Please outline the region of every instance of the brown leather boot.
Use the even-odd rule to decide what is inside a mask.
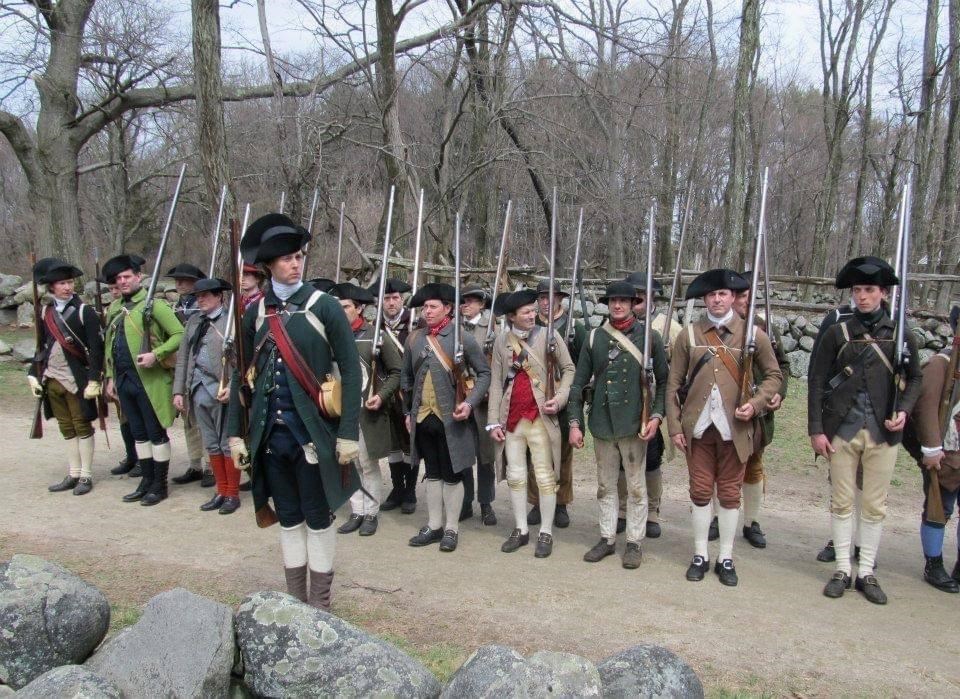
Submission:
[[[307,564],[294,568],[284,568],[288,594],[305,603],[308,603],[307,590]]]
[[[326,611],[330,610],[332,587],[334,572],[321,573],[311,570],[310,573],[310,581],[309,604],[314,607]]]

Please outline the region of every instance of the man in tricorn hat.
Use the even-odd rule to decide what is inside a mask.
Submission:
[[[428,522],[409,542],[411,546],[424,546],[440,541],[440,551],[453,552],[458,546],[458,524],[463,502],[463,472],[472,468],[476,458],[477,428],[472,413],[484,399],[489,388],[490,370],[482,349],[470,334],[461,334],[463,366],[455,365],[461,349],[455,346],[452,314],[455,297],[455,289],[448,284],[430,283],[420,288],[410,301],[411,308],[421,308],[420,317],[424,324],[410,335],[407,341],[401,378],[407,425],[411,436],[411,458],[415,468],[422,458],[424,464]],[[473,377],[473,387],[465,386],[467,373]]]
[[[855,588],[874,604],[886,604],[887,598],[875,575],[875,563],[886,511],[886,498],[907,416],[911,413],[921,390],[922,374],[917,360],[906,363],[905,382],[898,397],[893,389],[899,369],[894,366],[896,326],[883,305],[891,287],[900,283],[893,269],[882,259],[869,256],[851,259],[836,276],[837,289],[851,289],[856,310],[851,318],[836,324],[825,333],[815,355],[808,380],[808,430],[813,450],[830,462],[831,518],[837,570],[823,590],[826,596],[838,599],[851,584],[851,542],[853,535],[853,496],[858,465],[863,467],[863,489],[859,527],[861,545]],[[907,329],[905,339],[910,357],[919,357],[914,334]]]
[[[494,468],[494,456],[495,446],[486,429],[488,404],[485,397],[475,410],[474,417],[478,427],[479,440],[477,466],[476,493],[481,511],[481,520],[485,526],[496,526],[497,520],[491,504],[495,498],[496,478]],[[491,294],[478,284],[472,283],[463,286],[460,293],[462,326],[464,331],[472,335],[484,350],[488,329],[494,321],[490,310],[492,303]],[[472,470],[464,472],[464,506],[460,517],[461,521],[473,517],[474,478]]]
[[[706,315],[690,325],[675,341],[667,389],[668,431],[675,446],[686,454],[690,482],[694,543],[694,555],[686,574],[688,580],[701,581],[709,569],[708,535],[712,516],[711,498],[716,490],[719,503],[719,529],[720,551],[713,569],[722,584],[732,586],[738,583],[732,553],[739,517],[741,490],[746,463],[755,447],[755,418],[764,411],[779,387],[782,377],[768,337],[761,329],[756,330],[755,377],[764,377],[753,395],[741,395],[745,322],[733,309],[737,292],[748,289],[749,285],[737,272],[727,269],[713,269],[699,275],[689,284],[686,299],[702,298],[706,307]]]
[[[633,307],[637,299],[635,287],[627,281],[610,282],[600,301],[609,307],[609,320],[600,327],[592,331],[580,355],[570,396],[569,443],[578,449],[584,446],[584,389],[592,380],[594,389],[589,417],[589,428],[594,440],[598,486],[597,497],[600,507],[600,540],[583,557],[586,562],[598,562],[615,551],[618,504],[617,482],[621,463],[627,479],[626,542],[622,565],[628,569],[638,568],[642,561],[641,543],[646,533],[648,506],[645,478],[646,448],[659,429],[664,411],[664,394],[668,367],[661,337],[650,329],[650,351],[655,379],[655,395],[650,396],[649,413],[644,416],[644,400],[640,390],[647,361],[643,354],[646,331],[644,324],[634,317]]]
[[[262,300],[245,311],[241,339],[246,366],[239,369],[231,386],[227,433],[234,463],[251,466],[252,491],[258,526],[265,527],[279,521],[281,549],[288,593],[323,610],[330,607],[336,537],[333,514],[361,485],[353,462],[359,455],[359,416],[361,405],[361,375],[359,358],[352,330],[337,299],[302,282],[303,248],[312,236],[282,213],[264,215],[249,226],[240,244],[244,261],[265,264],[271,281]],[[241,437],[241,381],[250,388],[248,446]],[[341,402],[338,411],[331,381],[339,371]],[[272,497],[275,513],[267,502]]]
[[[33,270],[34,283],[46,285],[54,300],[41,308],[41,326],[37,329],[40,339],[40,354],[30,366],[28,378],[32,393],[43,400],[44,416],[56,418],[65,446],[69,472],[62,481],[47,488],[51,493],[72,490],[74,495],[84,495],[92,490],[92,466],[94,451],[94,430],[91,423],[97,416],[96,398],[100,395],[103,355],[100,321],[94,308],[83,303],[75,291],[75,279],[83,275],[82,271],[71,264],[55,258],[47,258],[36,263]]]
[[[501,547],[502,552],[510,553],[529,543],[529,535],[526,508],[528,452],[533,465],[540,497],[541,524],[534,555],[539,558],[549,557],[553,547],[553,525],[557,485],[556,472],[559,466],[561,432],[557,416],[567,401],[575,369],[563,338],[555,331],[556,365],[560,372],[554,396],[546,397],[549,343],[545,330],[535,322],[537,297],[535,290],[524,289],[511,293],[501,304],[510,328],[497,336],[492,355],[490,406],[486,428],[502,450],[500,475],[507,479],[516,526]]]
[[[360,414],[360,445],[359,462],[363,487],[351,496],[350,501],[352,513],[347,521],[337,529],[344,534],[359,531],[359,536],[371,536],[377,532],[382,482],[380,459],[388,456],[391,445],[388,407],[399,390],[402,356],[393,342],[381,337],[379,350],[375,357],[373,325],[364,320],[363,310],[375,300],[370,291],[351,283],[339,283],[330,288],[330,293],[340,301],[355,338],[363,375],[363,407]]]
[[[170,306],[161,299],[153,300],[152,319],[149,325],[150,351],[141,353],[147,297],[147,291],[142,287],[141,258],[130,255],[118,255],[107,261],[102,270],[104,277],[115,279],[121,297],[108,310],[105,342],[106,360],[107,395],[119,402],[134,437],[142,477],[137,489],[122,498],[126,502],[137,502],[150,507],[167,498],[167,480],[170,457],[170,444],[167,432],[176,415],[172,400],[173,372],[165,366],[176,357],[183,334],[183,327]]]

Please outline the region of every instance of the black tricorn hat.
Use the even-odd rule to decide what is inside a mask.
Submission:
[[[398,293],[402,294],[411,291],[412,286],[401,280],[393,278],[387,278],[385,284],[384,293],[389,294]],[[379,277],[366,289],[376,297],[379,293],[379,288],[380,280]]]
[[[706,271],[695,277],[686,290],[685,299],[689,300],[703,297],[710,292],[725,289],[735,292],[746,290],[750,288],[750,284],[735,270],[719,268]]]
[[[200,280],[204,279],[208,276],[196,266],[186,263],[180,263],[169,270],[165,276],[177,279],[187,279]]]
[[[538,295],[543,294],[549,294],[550,288],[550,284],[549,279],[543,279],[538,283],[536,291]],[[554,280],[554,293],[555,297],[569,297],[569,292],[562,290],[557,282]]]
[[[59,258],[51,257],[45,257],[47,258],[42,258],[35,263],[32,269],[32,275],[34,283],[40,284],[43,283],[42,278],[51,266],[62,262]]]
[[[259,218],[251,224],[244,233],[240,244],[243,260],[249,263],[266,262],[302,250],[312,237],[308,231],[295,223],[286,215],[278,213],[270,213]]]
[[[628,275],[624,280],[633,285],[636,289],[637,293],[646,294],[646,273],[637,271]],[[652,281],[653,294],[658,295],[663,293],[663,284],[655,278]]]
[[[345,283],[335,284],[329,289],[328,293],[342,300],[350,300],[362,304],[368,304],[373,303],[375,299],[372,293],[366,289],[350,282],[343,282]]]
[[[512,292],[502,292],[498,293],[492,305],[492,312],[494,316],[501,316],[505,313],[503,306],[506,301],[511,295]],[[534,292],[535,296],[536,292]]]
[[[850,259],[837,274],[835,285],[838,289],[850,288],[855,285],[874,285],[884,287],[899,285],[899,281],[892,267],[883,259],[873,256],[864,256]]]
[[[329,292],[336,284],[335,280],[320,277],[311,279],[305,282],[321,292]]]
[[[536,303],[538,297],[538,293],[532,289],[521,289],[508,294],[502,301],[500,309],[503,314],[514,313],[522,307]]]
[[[410,300],[410,307],[415,308],[423,306],[426,301],[433,300],[437,300],[447,304],[453,304],[455,301],[455,290],[453,286],[445,283],[427,283],[418,289]]]
[[[201,292],[217,292],[232,291],[232,285],[224,279],[216,278],[204,278],[197,281],[193,292],[195,295]]]
[[[127,270],[131,270],[135,273],[139,273],[146,261],[140,256],[133,254],[122,254],[111,258],[105,262],[101,270],[101,276],[109,284],[115,283],[115,279],[118,274]]]
[[[633,284],[627,281],[621,280],[611,282],[606,286],[605,294],[598,299],[600,303],[607,304],[611,298],[625,298],[634,299],[638,298],[638,290]]]
[[[82,271],[76,267],[58,258],[44,258],[37,262],[33,269],[34,280],[38,283],[49,284],[54,282],[77,278],[83,275]]]
[[[461,300],[467,297],[479,298],[483,303],[485,308],[490,308],[492,304],[491,293],[478,284],[474,283],[464,285],[461,289],[460,294]]]

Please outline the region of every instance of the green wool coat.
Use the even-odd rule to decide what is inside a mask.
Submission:
[[[176,355],[183,336],[184,329],[171,307],[163,300],[155,299],[153,305],[153,319],[150,325],[151,347],[159,362],[151,368],[137,367],[137,372],[160,424],[165,430],[172,425],[177,413],[172,403],[173,370],[163,368],[159,363],[170,357]],[[143,313],[148,290],[141,288],[131,298],[131,305],[125,314],[122,299],[116,299],[107,309],[107,326],[105,340],[105,375],[107,379],[114,379],[113,344],[118,325],[123,314],[124,334],[130,354],[135,359],[140,352],[143,333]]]
[[[355,467],[349,470],[348,483],[344,486],[335,451],[337,438],[358,441],[362,380],[359,357],[353,331],[337,299],[322,293],[307,313],[304,308],[315,288],[304,284],[287,302],[299,308],[285,324],[286,330],[296,348],[321,382],[338,366],[342,388],[342,409],[340,419],[327,419],[321,415],[318,407],[283,363],[295,408],[314,443],[326,499],[332,511],[338,509],[361,485]],[[256,358],[256,371],[249,414],[248,448],[251,458],[252,491],[257,512],[267,503],[270,493],[263,469],[263,451],[268,436],[265,431],[270,392],[274,385],[275,367],[279,353],[272,342],[266,342]],[[242,322],[244,356],[248,364],[253,358],[254,347],[260,345],[270,328],[265,318],[258,327],[259,303],[248,306]],[[239,378],[234,371],[228,417],[227,429],[229,437],[240,436],[240,419],[242,407],[239,398]],[[263,297],[265,306],[280,303],[270,288]],[[323,327],[322,334],[311,321],[318,321]]]
[[[378,460],[387,457],[392,450],[391,429],[391,415],[388,409],[396,398],[399,389],[402,364],[402,358],[397,346],[385,335],[382,339],[380,355],[377,365],[377,376],[376,393],[384,403],[379,411],[372,411],[363,406],[360,416],[360,425],[367,454],[371,459]],[[372,360],[374,327],[370,324],[365,322],[360,330],[354,333],[365,380],[362,395],[365,402],[369,395],[369,379]]]

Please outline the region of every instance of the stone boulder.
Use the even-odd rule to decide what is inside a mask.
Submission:
[[[500,682],[522,667],[526,662],[521,655],[509,647],[494,644],[481,647],[470,656],[450,679],[441,695],[441,699],[456,699],[487,696],[490,687]]]
[[[80,699],[120,699],[122,695],[118,688],[102,677],[80,665],[64,665],[56,668],[45,673],[17,692],[16,696],[28,699],[47,699],[51,697],[74,697]]]
[[[811,352],[815,344],[815,338],[805,335],[799,339],[799,345],[802,350],[806,352]]]
[[[38,557],[17,554],[10,561],[0,565],[0,681],[16,688],[22,687],[49,670],[58,666],[83,662],[103,639],[109,626],[110,610],[108,601],[100,591],[61,566]]]
[[[34,356],[36,345],[35,339],[25,339],[16,342],[13,346],[12,351],[12,355],[17,361],[26,362],[31,360]]]
[[[808,324],[807,318],[798,315],[792,324],[794,327],[802,331]]]
[[[12,347],[4,341],[0,340],[0,355],[6,355],[12,353]]]
[[[921,367],[923,366],[936,354],[935,350],[923,348],[918,351],[918,353]]]
[[[513,650],[500,646],[485,646],[472,655],[450,680],[441,696],[450,699],[462,697],[466,699],[505,697],[522,697],[526,699],[554,697],[602,697],[602,687],[600,675],[593,663],[586,659],[575,655],[545,651],[536,653],[525,660]]]
[[[4,297],[12,295],[16,293],[18,287],[22,285],[23,281],[22,277],[15,275],[0,274],[0,297]]]
[[[811,355],[807,352],[800,350],[785,354],[790,366],[790,375],[795,378],[802,378],[808,375],[810,359]]]
[[[17,326],[20,328],[32,328],[34,325],[34,308],[31,302],[21,303],[17,308]]]
[[[0,325],[7,326],[16,325],[17,317],[17,313],[15,308],[3,308],[0,302]]]
[[[700,680],[692,668],[676,654],[661,646],[640,644],[609,657],[597,666],[602,683],[602,692],[605,699],[644,697],[678,697],[703,698],[704,691]]]
[[[788,334],[784,334],[781,338],[781,346],[785,354],[794,351],[798,346],[798,341]]]
[[[174,697],[225,696],[229,691],[231,670],[235,659],[233,612],[229,607],[179,588],[157,595],[149,601],[140,620],[113,638],[86,663],[87,667],[116,685],[126,696],[141,697],[153,696]]]
[[[265,696],[302,697],[324,695],[422,697],[437,697],[441,688],[433,674],[418,662],[390,644],[368,634],[331,614],[311,607],[284,593],[266,591],[253,594],[240,604],[235,617],[237,640],[243,660],[245,685],[255,694]]]

